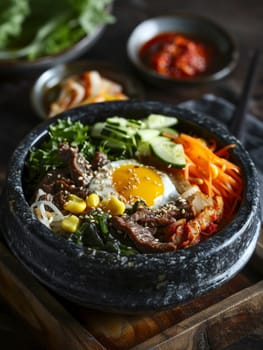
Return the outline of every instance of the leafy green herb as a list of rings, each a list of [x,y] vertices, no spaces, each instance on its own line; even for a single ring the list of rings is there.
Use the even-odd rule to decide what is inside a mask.
[[[113,0],[24,0],[18,1],[14,0],[2,0],[0,6],[0,47],[3,51],[0,54],[0,58],[6,58],[12,55],[19,58],[36,59],[37,57],[49,55],[57,53],[65,49],[73,44],[86,35],[92,33],[98,25],[106,23],[112,23],[114,19],[108,12],[107,7]]]
[[[30,12],[28,0],[19,0],[21,1],[13,0],[2,0],[0,6],[0,48],[5,48],[10,38],[18,36],[22,30],[22,26],[24,19],[28,16]]]
[[[109,214],[98,210],[93,210],[95,211],[90,212],[88,216],[85,220],[81,225],[76,233],[72,234],[71,239],[73,242],[92,248],[105,251],[126,254],[133,254],[137,252],[135,249],[129,246],[122,243],[112,235],[109,229]]]
[[[80,121],[72,122],[69,118],[65,120],[59,119],[56,124],[50,126],[49,132],[50,138],[47,146],[53,148],[57,148],[58,144],[66,141],[73,147],[78,146],[82,146],[83,143],[88,140],[89,136],[88,135],[89,125],[83,125]]]
[[[83,125],[80,121],[73,122],[69,119],[63,120],[59,119],[56,124],[50,126],[49,131],[49,137],[40,147],[34,148],[30,151],[28,161],[27,159],[26,166],[29,174],[26,178],[33,188],[32,184],[36,184],[45,175],[48,170],[63,166],[63,162],[58,158],[58,148],[60,144],[66,141],[73,147],[79,147],[79,152],[83,154],[85,158],[90,159],[94,154],[94,146],[89,141],[89,125]]]

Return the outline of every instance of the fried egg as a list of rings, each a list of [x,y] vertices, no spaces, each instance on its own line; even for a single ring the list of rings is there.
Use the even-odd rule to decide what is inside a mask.
[[[104,199],[106,200],[114,196],[125,203],[126,206],[131,206],[136,202],[141,200],[145,202],[148,207],[159,207],[177,198],[179,195],[174,185],[169,177],[166,173],[162,172],[151,166],[148,166],[140,163],[132,159],[130,160],[121,160],[110,162],[97,171],[89,186],[90,190],[96,193]]]

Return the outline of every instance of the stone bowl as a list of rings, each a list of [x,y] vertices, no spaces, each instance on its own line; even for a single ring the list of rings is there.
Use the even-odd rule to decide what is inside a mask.
[[[178,12],[172,15],[160,16],[147,19],[138,24],[133,30],[130,35],[127,44],[127,54],[131,63],[143,79],[155,86],[171,89],[179,85],[188,86],[211,83],[215,82],[226,77],[233,72],[238,62],[239,56],[237,45],[231,34],[221,25],[208,18],[194,14],[185,12]],[[161,74],[146,65],[141,58],[140,51],[145,44],[156,36],[167,32],[172,32],[185,35],[211,45],[216,49],[217,53],[213,58],[213,68],[203,74],[192,77],[188,77],[176,78]]]
[[[18,259],[35,277],[52,291],[76,304],[105,311],[132,314],[136,314],[163,310],[186,302],[222,285],[239,272],[248,262],[255,248],[260,229],[259,206],[259,186],[254,165],[247,152],[236,138],[229,134],[225,127],[203,115],[177,108],[177,106],[156,102],[130,100],[92,104],[73,109],[42,123],[29,133],[18,146],[11,157],[5,188],[1,201],[1,225],[4,237],[11,250]],[[36,219],[32,214],[23,189],[23,173],[25,161],[31,147],[35,146],[46,137],[48,126],[60,118],[69,118],[90,124],[115,115],[123,117],[142,118],[151,113],[157,113],[178,117],[180,127],[185,130],[191,130],[203,137],[214,137],[221,146],[234,142],[236,146],[231,152],[231,159],[241,167],[244,181],[244,189],[241,205],[231,222],[213,236],[202,242],[189,248],[167,253],[149,254],[139,254],[126,256],[100,251],[85,249],[53,233]]]

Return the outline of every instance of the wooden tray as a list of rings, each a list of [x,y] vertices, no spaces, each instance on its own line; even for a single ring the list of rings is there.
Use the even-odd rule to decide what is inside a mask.
[[[256,271],[261,251],[262,241],[263,236],[260,237],[260,245],[246,268],[229,282],[207,294],[181,306],[165,311],[148,315],[132,316],[105,313],[83,308],[66,301],[55,295],[39,283],[31,274],[27,272],[10,252],[3,243],[0,243],[0,278],[1,282],[0,295],[12,308],[18,316],[26,322],[32,333],[32,339],[38,339],[41,346],[37,349],[58,349],[77,350],[87,349],[98,350],[102,349],[119,350],[139,350],[152,349],[170,350],[184,349],[193,350],[212,349],[221,350],[263,349],[263,282],[260,270]]]

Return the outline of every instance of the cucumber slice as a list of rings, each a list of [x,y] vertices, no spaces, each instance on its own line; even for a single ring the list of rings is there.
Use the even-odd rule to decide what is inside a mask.
[[[136,131],[134,129],[128,128],[125,129],[117,126],[118,125],[109,124],[101,122],[95,123],[91,130],[91,136],[95,138],[106,139],[116,139],[120,141],[126,142],[135,143],[135,135]]]
[[[126,132],[124,128],[121,128],[115,125],[111,125],[105,124],[103,130],[106,130],[113,133],[113,135],[116,131],[116,133],[120,133],[120,134],[128,136],[127,135],[128,133]]]
[[[115,117],[108,118],[106,119],[106,123],[122,127],[126,127],[127,123],[126,119],[119,117],[115,116]]]
[[[163,127],[165,128],[161,128],[160,132],[161,134],[166,133],[171,135],[172,136],[177,137],[178,135],[178,131],[174,129],[167,127]]]
[[[145,142],[141,141],[137,146],[137,149],[135,153],[136,157],[138,157],[140,159],[142,157],[149,157],[151,155],[151,151],[150,147],[149,142]]]
[[[91,129],[91,137],[97,138],[101,138],[101,132],[105,125],[105,123],[103,122],[98,122],[94,124]]]
[[[163,115],[155,114],[150,114],[146,119],[145,121],[148,128],[154,129],[158,129],[166,127],[169,127],[174,125],[178,122],[177,118]]]
[[[105,139],[105,143],[104,145],[109,148],[111,149],[115,149],[124,150],[127,148],[127,145],[126,145],[121,141],[114,139],[115,140],[111,139],[107,139],[106,141]]]
[[[121,132],[117,131],[118,130],[113,130],[110,128],[104,127],[101,131],[101,138],[108,139],[106,138],[112,139],[116,139],[121,141],[126,142],[129,140],[130,140],[130,136]]]
[[[156,138],[150,142],[150,147],[152,151],[153,154],[160,160],[168,164],[178,168],[183,168],[186,164],[183,146],[181,144],[177,144],[171,141],[164,137],[158,137]]]
[[[142,128],[146,126],[142,120],[130,119],[128,119],[120,117],[114,116],[116,117],[107,118],[105,123],[117,126],[123,128],[129,127],[134,128]]]
[[[138,129],[138,128],[140,129],[141,128],[145,128],[145,124],[142,120],[132,119],[127,119],[127,122],[128,126]]]
[[[155,129],[142,129],[137,131],[137,135],[138,135],[141,141],[150,141],[154,138],[159,136],[160,134],[159,130]]]

